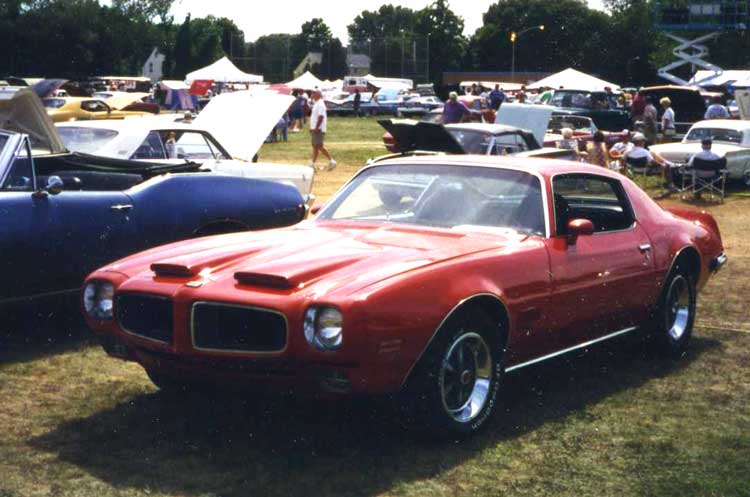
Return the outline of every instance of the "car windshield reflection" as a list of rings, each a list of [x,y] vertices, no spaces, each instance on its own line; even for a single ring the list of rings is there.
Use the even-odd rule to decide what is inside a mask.
[[[545,230],[540,182],[538,178],[525,172],[504,169],[461,166],[421,165],[381,166],[367,169],[352,180],[338,197],[319,215],[318,219],[339,220],[353,220],[375,222],[394,222],[448,228],[475,226],[495,228],[507,228],[529,234],[543,235]]]
[[[740,144],[742,140],[742,133],[736,130],[717,128],[693,128],[685,138],[685,142],[701,141],[704,139],[709,138],[714,141],[731,143],[736,144]]]
[[[93,154],[117,136],[118,132],[114,130],[108,129],[84,127],[78,127],[58,126],[57,130],[66,148],[71,151],[82,153]]]

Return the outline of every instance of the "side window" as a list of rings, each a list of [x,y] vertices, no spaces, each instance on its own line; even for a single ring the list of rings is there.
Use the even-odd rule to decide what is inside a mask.
[[[24,147],[19,155],[13,161],[10,167],[10,172],[2,186],[2,191],[33,191],[33,164],[29,156],[28,148]]]
[[[214,159],[216,155],[213,149],[202,134],[197,132],[188,131],[177,134],[177,138],[175,142],[174,157],[170,158],[176,158],[192,160],[197,160]],[[164,143],[170,143],[168,141]]]
[[[103,102],[94,100],[86,101],[81,103],[81,107],[84,111],[93,112],[107,112],[108,108]]]
[[[491,154],[494,155],[505,155],[525,151],[528,149],[527,145],[523,137],[516,133],[507,133],[495,137],[495,142]]]
[[[555,176],[553,180],[553,188],[556,230],[557,236],[567,234],[567,225],[570,220],[577,219],[587,219],[593,222],[596,233],[622,230],[630,228],[635,220],[626,195],[619,181],[602,176],[582,174],[567,174]]]
[[[136,151],[130,158],[136,160],[146,160],[150,159],[155,160],[166,159],[165,150],[161,140],[160,135],[156,132],[152,131],[147,136],[143,142]]]

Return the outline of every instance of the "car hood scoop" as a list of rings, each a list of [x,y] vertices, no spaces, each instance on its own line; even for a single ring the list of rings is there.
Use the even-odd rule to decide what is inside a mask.
[[[201,277],[204,282],[203,287],[231,281],[234,285],[282,290],[299,290],[319,284],[327,290],[354,281],[365,285],[421,267],[508,244],[511,238],[517,238],[519,242],[526,236],[510,232],[489,234],[481,232],[472,237],[460,231],[403,226],[390,226],[378,228],[353,226],[349,223],[343,228],[332,223],[327,227],[318,226],[311,230],[314,223],[306,223],[290,229],[248,234],[241,237],[230,235],[232,243],[227,243],[224,236],[213,237],[217,245],[197,251],[187,252],[156,260],[150,264],[151,275],[156,277],[193,279]]]

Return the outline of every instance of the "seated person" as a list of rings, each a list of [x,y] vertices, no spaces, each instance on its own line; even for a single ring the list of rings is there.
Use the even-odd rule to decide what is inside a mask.
[[[632,150],[634,146],[630,139],[630,130],[624,129],[621,134],[621,140],[613,145],[609,151],[609,157],[613,162],[609,165],[613,169],[618,169],[624,173],[627,171],[627,166],[623,159],[624,154]]]
[[[623,154],[623,159],[626,163],[630,159],[641,159],[645,157],[648,165],[656,164],[662,169],[662,173],[665,183],[665,187],[672,191],[678,191],[673,180],[671,169],[674,164],[666,160],[658,154],[656,152],[652,153],[645,148],[646,142],[645,134],[639,133],[635,133],[632,139],[634,147],[631,150]]]
[[[712,146],[712,138],[704,138],[701,142],[702,150],[691,157],[688,162],[688,166],[692,167],[694,159],[698,158],[699,159],[710,161],[718,161],[722,158],[711,150]]]
[[[570,150],[578,154],[579,150],[579,145],[578,140],[574,138],[574,134],[571,128],[566,127],[561,130],[562,140],[557,142],[557,148],[566,150]]]

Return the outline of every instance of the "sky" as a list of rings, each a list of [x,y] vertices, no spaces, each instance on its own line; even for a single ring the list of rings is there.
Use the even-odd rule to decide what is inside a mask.
[[[298,33],[302,24],[315,17],[321,17],[331,29],[334,35],[347,44],[348,38],[346,27],[362,10],[377,10],[381,4],[390,3],[418,10],[430,4],[433,0],[383,0],[377,3],[370,0],[347,0],[343,1],[323,0],[296,0],[272,1],[212,0],[176,0],[172,10],[176,22],[181,23],[189,12],[194,17],[203,17],[210,15],[232,19],[244,31],[246,40],[252,41],[261,36],[276,33]],[[452,10],[465,20],[465,35],[470,36],[481,26],[483,13],[497,0],[450,0],[449,4]],[[602,0],[587,0],[592,8],[602,9]]]

